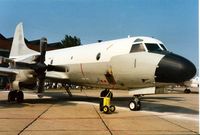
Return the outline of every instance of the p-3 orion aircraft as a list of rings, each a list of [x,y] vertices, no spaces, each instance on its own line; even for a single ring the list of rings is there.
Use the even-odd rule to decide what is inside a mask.
[[[14,101],[23,102],[24,98],[24,95],[21,89],[33,87],[37,84],[38,86],[38,94],[44,93],[44,87],[45,79],[51,80],[67,84],[72,84],[82,86],[86,86],[97,87],[105,89],[109,89],[117,90],[115,89],[127,90],[133,95],[133,99],[130,101],[129,106],[130,110],[140,110],[141,106],[139,95],[154,94],[157,88],[164,87],[175,84],[184,82],[193,78],[196,73],[196,69],[193,63],[183,57],[169,51],[161,41],[151,37],[129,37],[127,38],[101,42],[69,48],[47,51],[46,50],[47,38],[41,38],[40,45],[40,52],[37,52],[28,48],[25,43],[22,23],[19,23],[16,28],[9,58],[2,57],[1,59],[2,63],[9,63],[9,68],[1,67],[0,70],[0,75],[11,77],[12,90],[8,93],[8,101]]]

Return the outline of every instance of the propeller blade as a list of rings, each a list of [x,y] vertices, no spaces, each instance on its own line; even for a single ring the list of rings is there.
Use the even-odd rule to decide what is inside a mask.
[[[45,62],[46,49],[47,45],[47,40],[44,36],[42,39],[41,37],[40,44],[40,54],[41,52],[40,57],[40,59],[38,63],[36,65],[37,69],[36,67],[35,72],[37,73],[38,83],[38,93],[43,93],[44,89],[44,86],[46,73],[45,73],[47,69],[47,65],[43,62]]]
[[[44,63],[45,59],[46,52],[47,44],[47,39],[44,37],[40,39],[40,54],[41,52],[40,57],[40,61],[38,62],[43,63]]]
[[[42,73],[46,71],[47,67],[45,63],[30,63],[20,62],[16,62],[14,63],[15,67],[19,67],[25,69],[31,69],[35,70],[35,71],[37,74]]]
[[[38,91],[36,92],[40,93],[43,93],[44,92],[44,88],[45,78],[46,73],[42,73],[37,75],[38,77]]]
[[[48,65],[47,67],[47,71],[54,71],[61,72],[65,72],[65,67],[59,66]]]
[[[18,67],[26,69],[34,69],[35,68],[35,64],[33,64],[22,62],[15,62],[16,67]]]

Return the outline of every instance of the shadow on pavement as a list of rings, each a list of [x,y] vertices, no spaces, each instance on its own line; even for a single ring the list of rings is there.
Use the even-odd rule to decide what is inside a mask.
[[[33,99],[26,99],[23,101],[25,102],[20,104],[16,103],[8,103],[7,100],[0,100],[0,110],[2,107],[9,108],[21,108],[35,104],[57,104],[65,106],[67,105],[71,106],[72,105],[77,105],[77,103],[72,103],[68,101],[80,101],[85,102],[96,103],[98,104],[100,99],[99,97],[95,97],[81,96],[75,95],[72,97],[70,97],[64,93],[46,93],[45,95],[52,97],[53,98],[43,98],[39,99],[35,98]],[[164,102],[171,101],[175,101],[179,102],[180,101],[184,101],[184,99],[180,97],[174,97],[176,96],[170,97],[172,96],[159,97],[159,95],[152,97],[150,97],[146,96],[141,99],[142,108],[140,109],[146,111],[161,112],[182,113],[187,114],[198,114],[199,112],[188,107],[179,106],[170,104],[164,104],[159,101],[162,100],[167,100]],[[131,99],[131,97],[115,97],[112,101],[113,104],[117,106],[122,107],[128,108],[128,105]]]

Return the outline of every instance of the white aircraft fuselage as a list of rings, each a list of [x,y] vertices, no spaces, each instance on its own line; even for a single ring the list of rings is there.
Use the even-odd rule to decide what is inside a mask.
[[[116,89],[125,89],[146,87],[155,86],[155,72],[159,62],[164,56],[163,54],[149,53],[146,49],[144,44],[145,42],[150,43],[154,43],[158,45],[161,42],[155,39],[146,37],[135,37],[131,38],[128,38],[98,43],[63,49],[52,51],[47,52],[46,59],[45,63],[49,65],[49,64],[63,66],[67,69],[66,70],[65,75],[69,78],[71,83],[90,86],[111,88]],[[142,44],[145,50],[140,52],[129,53],[133,44]],[[143,39],[143,42],[138,42],[134,43],[134,40],[139,39],[137,38]],[[47,73],[47,76],[53,72],[55,71],[51,71],[50,73]]]

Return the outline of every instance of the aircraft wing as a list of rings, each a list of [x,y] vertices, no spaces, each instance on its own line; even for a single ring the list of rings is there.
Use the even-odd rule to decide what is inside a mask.
[[[18,74],[20,72],[17,70],[4,67],[0,67],[0,76],[10,76]]]
[[[67,73],[63,72],[49,71],[51,72],[46,72],[46,79],[60,81],[65,80],[69,80],[69,77],[65,74]]]

